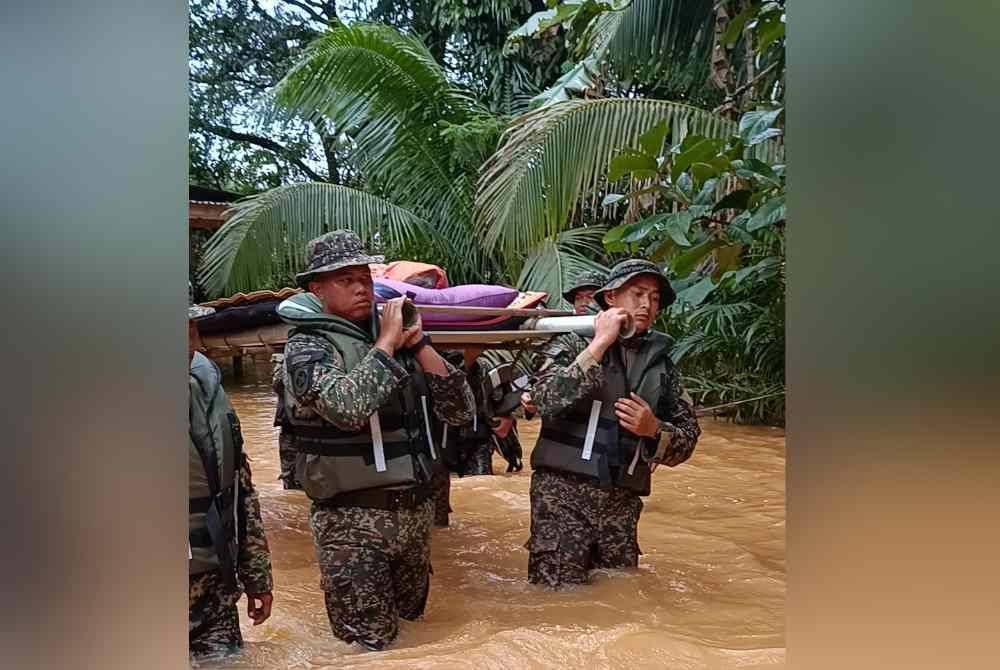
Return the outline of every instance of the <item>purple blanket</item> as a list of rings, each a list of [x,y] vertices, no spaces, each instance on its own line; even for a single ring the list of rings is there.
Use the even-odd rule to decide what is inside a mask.
[[[429,289],[390,279],[379,278],[375,280],[376,288],[380,285],[402,295],[412,294],[412,300],[416,304],[476,307],[507,307],[518,295],[518,290],[501,286],[477,284],[470,284],[441,289]],[[422,316],[426,325],[456,321],[468,321],[473,320],[466,316],[427,313]],[[377,291],[376,300],[384,303],[384,298],[378,294],[391,295],[389,291]],[[483,317],[489,319],[495,317]]]

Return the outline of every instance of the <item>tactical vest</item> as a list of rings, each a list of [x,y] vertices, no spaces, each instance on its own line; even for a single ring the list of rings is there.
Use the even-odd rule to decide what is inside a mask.
[[[391,486],[412,486],[430,483],[432,461],[438,457],[431,440],[431,399],[424,375],[413,357],[400,351],[396,358],[410,373],[408,384],[392,392],[387,402],[370,417],[368,425],[357,431],[344,431],[314,413],[297,411],[297,401],[286,383],[285,394],[286,420],[291,423],[297,452],[296,477],[309,497],[314,500],[328,500],[341,493]],[[305,332],[321,336],[333,345],[342,357],[347,371],[354,369],[373,347],[374,339],[352,324],[336,317],[326,316],[327,326],[316,322],[293,328],[288,339]],[[286,356],[285,362],[287,375],[289,360]]]
[[[238,484],[237,469],[242,457],[243,442],[238,418],[221,386],[221,373],[214,363],[200,353],[195,353],[190,368],[189,385],[190,395],[189,418],[189,574],[197,574],[221,568],[226,583],[233,587],[236,583],[238,521],[237,516]]]
[[[601,362],[604,372],[605,383],[589,395],[583,398],[557,417],[543,417],[539,439],[531,454],[531,466],[582,475],[596,480],[604,487],[621,486],[644,496],[650,494],[650,475],[649,460],[655,452],[656,444],[651,440],[640,438],[621,427],[614,411],[614,403],[634,392],[642,398],[656,411],[662,388],[667,388],[670,340],[666,335],[651,330],[630,368],[626,370],[622,348],[617,342],[610,347]]]

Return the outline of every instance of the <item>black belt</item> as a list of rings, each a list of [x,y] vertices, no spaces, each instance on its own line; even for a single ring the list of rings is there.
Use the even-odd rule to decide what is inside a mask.
[[[403,489],[370,489],[340,494],[332,498],[317,502],[317,506],[334,508],[345,507],[356,507],[380,509],[391,511],[414,508],[431,498],[432,492],[429,486],[421,485]]]

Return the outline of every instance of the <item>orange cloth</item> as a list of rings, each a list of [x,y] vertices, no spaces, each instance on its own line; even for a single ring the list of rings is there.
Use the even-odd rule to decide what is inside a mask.
[[[447,275],[443,269],[438,266],[414,261],[401,260],[392,262],[388,264],[371,264],[370,267],[373,279],[386,278],[409,283],[429,288],[443,289],[448,287]]]

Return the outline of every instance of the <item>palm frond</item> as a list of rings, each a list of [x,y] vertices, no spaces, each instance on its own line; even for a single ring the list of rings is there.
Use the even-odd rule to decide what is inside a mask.
[[[707,304],[699,307],[690,314],[689,318],[690,324],[707,332],[717,332],[729,338],[737,338],[741,337],[739,330],[741,326],[740,318],[752,312],[757,312],[762,309],[749,302],[739,302],[735,303]]]
[[[659,86],[675,91],[688,91],[704,85],[710,73],[710,57],[713,44],[715,21],[714,0],[633,0],[621,11],[611,11],[597,18],[590,26],[592,51],[609,64],[613,73],[622,81],[656,81]]]
[[[517,117],[505,133],[498,150],[481,169],[476,204],[476,225],[484,232],[486,245],[508,253],[532,247],[545,239],[551,239],[567,228],[579,205],[589,198],[594,215],[601,216],[597,195],[606,184],[606,174],[611,158],[623,149],[637,146],[640,134],[662,121],[669,121],[672,130],[671,142],[679,142],[691,132],[710,137],[725,137],[737,131],[734,123],[704,110],[674,102],[644,99],[608,99],[591,101],[575,100],[560,103]]]
[[[300,60],[274,90],[279,105],[308,118],[324,117],[350,136],[353,143],[352,160],[393,202],[438,225],[441,234],[455,234],[456,241],[467,239],[474,184],[463,178],[461,161],[453,161],[451,142],[440,133],[445,127],[462,124],[477,116],[488,114],[478,103],[448,81],[443,70],[419,38],[403,34],[388,26],[372,24],[337,25],[310,45]]]
[[[533,99],[534,106],[544,106],[583,94],[613,80],[626,89],[639,84],[672,98],[691,99],[723,94],[710,82],[711,56],[714,43],[716,16],[713,0],[632,0],[619,9],[605,9],[590,21],[576,47],[576,66],[551,87]],[[519,32],[530,31],[532,22],[537,29],[538,17],[552,14],[550,10],[535,15]]]
[[[602,251],[601,240],[606,230],[602,227],[570,229],[561,233],[553,239],[545,239],[531,248],[520,269],[517,285],[523,290],[543,291],[549,294],[545,303],[552,308],[564,303],[562,296],[565,287],[583,272],[596,270],[607,273],[607,268],[590,258]]]
[[[308,241],[326,232],[341,228],[350,229],[371,245],[390,252],[413,244],[426,237],[430,228],[420,217],[381,198],[347,187],[322,183],[302,183],[279,187],[236,203],[227,222],[207,242],[199,272],[199,283],[210,296],[259,289],[275,277],[291,277],[305,265],[305,246]],[[439,241],[427,240],[431,246]]]

